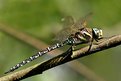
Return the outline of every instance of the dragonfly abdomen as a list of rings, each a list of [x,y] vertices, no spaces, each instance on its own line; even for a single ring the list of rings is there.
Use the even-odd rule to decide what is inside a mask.
[[[5,73],[5,74],[13,71],[19,68],[28,63],[32,61],[45,54],[57,48],[61,47],[65,45],[65,43],[58,43],[54,45],[49,47],[44,50],[43,50],[32,56],[25,60],[20,63],[16,64],[14,67],[10,68],[10,70],[6,72]]]

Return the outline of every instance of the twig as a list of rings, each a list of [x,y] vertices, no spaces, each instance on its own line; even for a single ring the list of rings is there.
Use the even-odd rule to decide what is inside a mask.
[[[9,76],[9,81],[15,81],[24,79],[29,77],[32,76],[39,74],[43,73],[42,72],[47,70],[51,68],[65,63],[81,57],[83,57],[91,54],[95,54],[95,52],[97,52],[110,48],[117,46],[121,44],[121,35],[116,35],[118,36],[109,37],[111,38],[107,39],[99,44],[97,45],[92,45],[92,49],[91,47],[90,51],[88,51],[88,46],[80,49],[73,52],[72,51],[71,49],[70,49],[64,53],[53,58],[47,61],[40,64],[37,64],[26,69],[10,74],[1,78],[0,79],[1,81],[5,81],[6,78],[7,80]]]

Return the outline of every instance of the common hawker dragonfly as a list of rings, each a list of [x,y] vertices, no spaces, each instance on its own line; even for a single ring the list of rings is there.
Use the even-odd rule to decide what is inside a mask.
[[[46,49],[43,50],[38,52],[38,53],[32,56],[17,64],[11,68],[10,69],[10,70],[4,73],[9,73],[28,63],[47,53],[55,49],[62,47],[66,45],[76,46],[77,45],[86,43],[90,43],[89,49],[90,49],[92,44],[93,40],[98,41],[98,40],[103,38],[103,33],[101,29],[95,28],[91,28],[87,26],[87,19],[89,18],[90,14],[88,14],[88,15],[84,17],[79,19],[78,21],[74,22],[74,19],[70,16],[66,17],[65,20],[66,23],[64,25],[65,28],[58,34],[57,35],[56,39],[60,42],[58,43],[56,43],[56,44],[46,48]]]

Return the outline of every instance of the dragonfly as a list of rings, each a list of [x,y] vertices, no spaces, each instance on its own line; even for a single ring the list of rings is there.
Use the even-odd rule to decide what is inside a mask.
[[[12,72],[17,69],[28,63],[49,52],[58,48],[62,47],[66,45],[74,46],[87,43],[90,43],[89,48],[90,49],[92,45],[92,43],[94,40],[98,42],[98,40],[102,39],[103,38],[103,34],[102,29],[98,28],[91,28],[87,26],[87,20],[90,16],[90,14],[86,15],[86,16],[81,18],[75,22],[73,18],[71,16],[67,16],[64,20],[65,24],[64,22],[64,28],[58,33],[56,37],[55,37],[58,42],[57,44],[56,42],[56,44],[46,48],[44,50],[40,51],[32,56],[17,64],[11,68],[6,72],[4,73],[6,74]]]

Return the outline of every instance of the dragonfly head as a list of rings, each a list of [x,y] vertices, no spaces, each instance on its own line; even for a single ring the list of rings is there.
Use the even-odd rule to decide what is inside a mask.
[[[94,37],[97,39],[102,39],[103,38],[103,34],[102,30],[97,28],[93,28],[92,31],[93,29]]]

